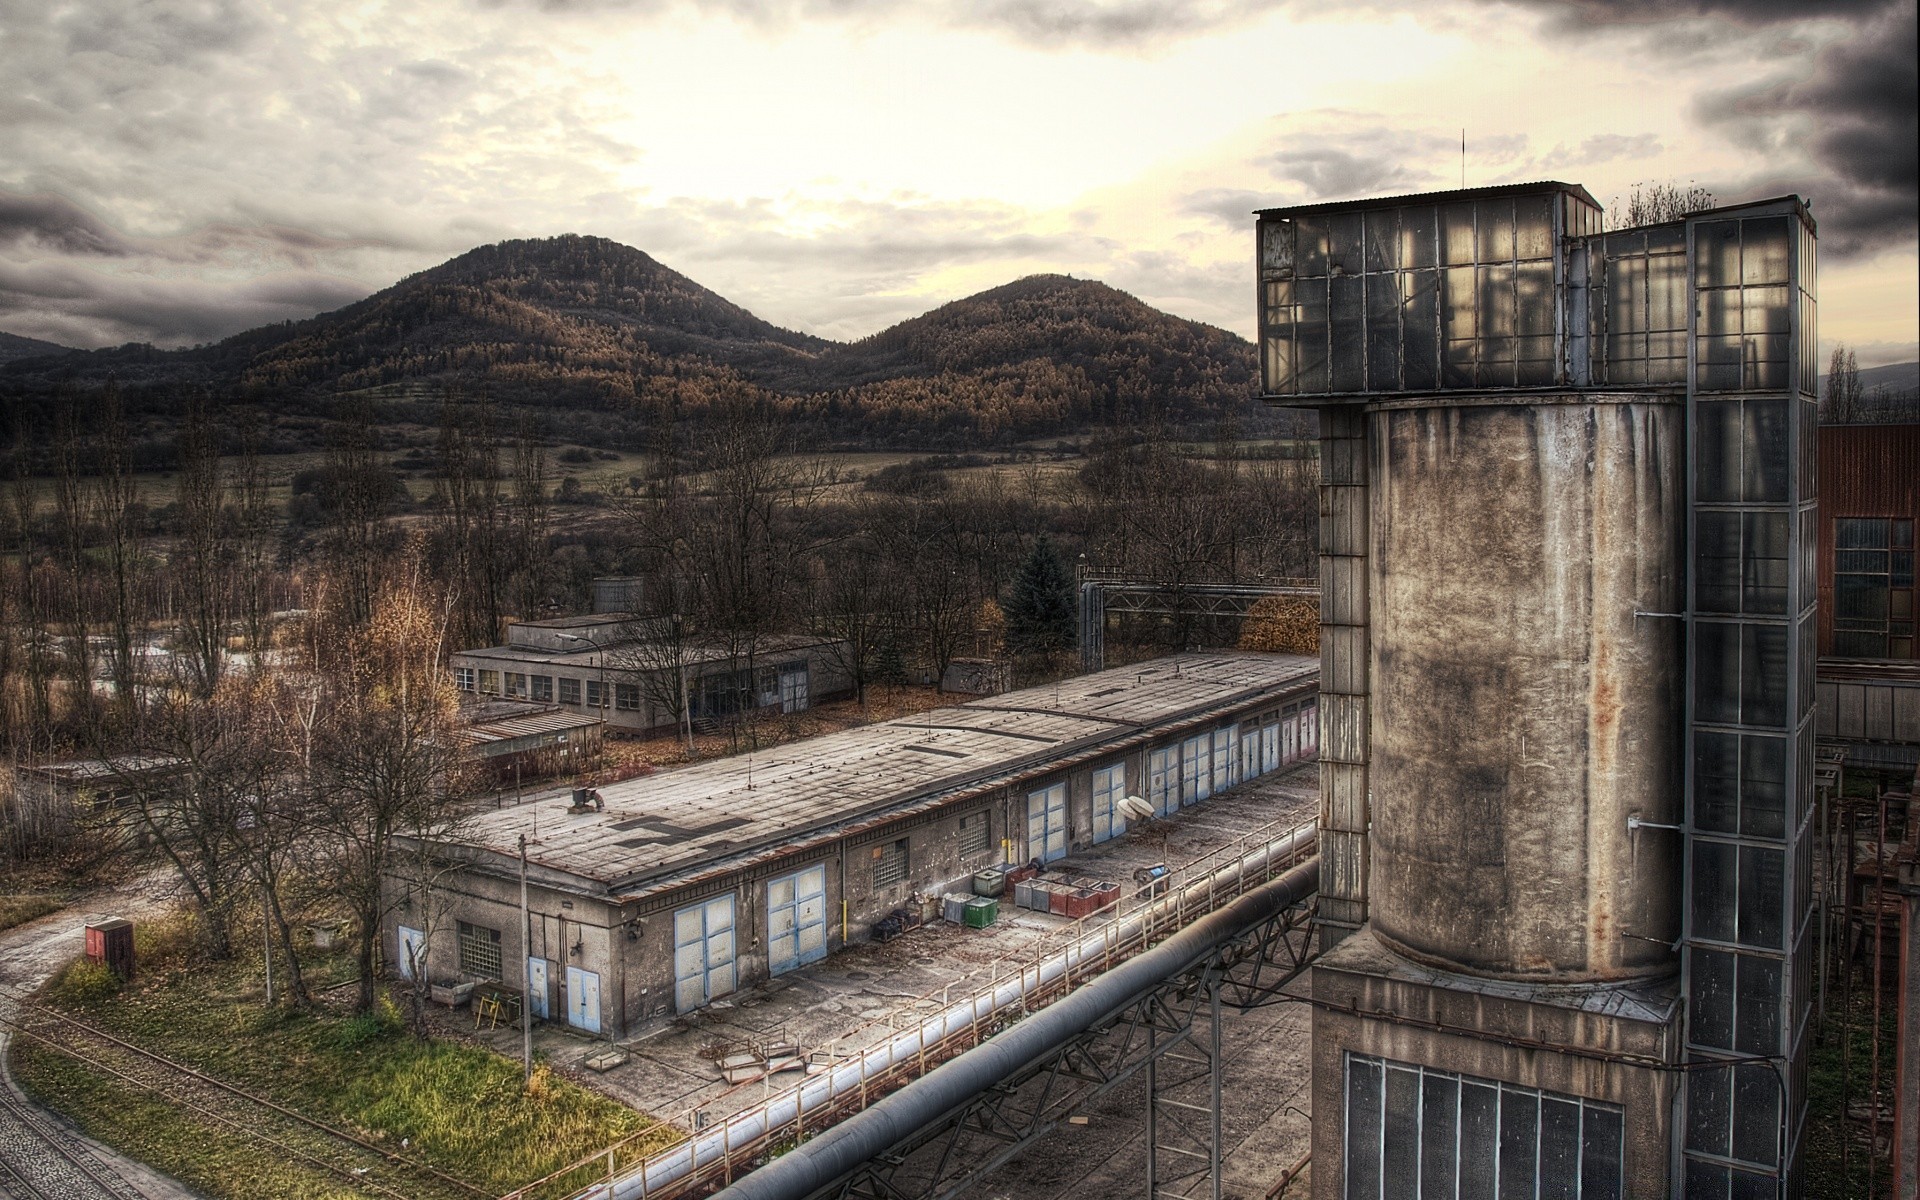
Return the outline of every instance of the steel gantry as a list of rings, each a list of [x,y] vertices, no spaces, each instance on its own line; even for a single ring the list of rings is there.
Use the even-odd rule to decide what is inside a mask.
[[[977,1048],[736,1182],[721,1194],[723,1200],[952,1200],[1123,1083],[1144,1071],[1147,1167],[1142,1189],[1150,1200],[1222,1196],[1222,1020],[1228,1012],[1264,1004],[1304,970],[1315,953],[1310,938],[1319,868],[1315,859],[1264,885],[1056,1004],[1015,1023]]]
[[[1290,596],[1319,597],[1319,583],[1312,579],[1282,579],[1264,583],[1175,583],[1117,576],[1098,576],[1086,571],[1080,584],[1079,639],[1085,673],[1105,669],[1104,642],[1108,614],[1128,614],[1245,617],[1255,603],[1267,596]]]

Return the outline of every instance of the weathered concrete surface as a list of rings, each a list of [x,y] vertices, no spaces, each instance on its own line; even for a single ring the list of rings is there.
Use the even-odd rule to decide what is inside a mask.
[[[1628,818],[1675,823],[1680,813],[1681,622],[1670,617],[1683,603],[1682,409],[1643,395],[1383,407],[1370,415],[1371,791],[1371,923],[1381,940],[1419,960],[1490,977],[1568,981],[1619,980],[1671,971],[1677,928],[1678,835],[1667,830],[1628,831]]]
[[[1315,1007],[1313,1041],[1313,1197],[1334,1200],[1344,1194],[1344,1065],[1348,1051],[1620,1105],[1624,1110],[1624,1196],[1668,1196],[1668,1146],[1678,1072],[1660,1068],[1680,1061],[1677,979],[1595,986],[1545,986],[1444,973],[1406,961],[1365,930],[1318,960],[1310,972]],[[1541,1045],[1577,1047],[1578,1055],[1541,1050]]]

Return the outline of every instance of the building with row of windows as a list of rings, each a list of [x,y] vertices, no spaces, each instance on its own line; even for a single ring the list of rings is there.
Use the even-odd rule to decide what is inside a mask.
[[[385,944],[402,971],[419,962],[434,981],[527,978],[535,1016],[622,1037],[650,1018],[694,1010],[739,988],[818,960],[919,894],[940,894],[987,866],[1051,861],[1128,831],[1120,800],[1140,795],[1166,818],[1240,782],[1312,757],[1317,752],[1316,661],[1298,656],[1217,653],[1181,655],[1000,695],[603,787],[600,807],[581,810],[553,799],[480,814],[428,850],[453,871],[399,872]],[[518,889],[524,836],[532,937],[522,932]]]
[[[593,714],[612,729],[644,735],[671,734],[687,717],[700,726],[762,712],[799,712],[817,702],[848,695],[852,683],[832,640],[800,635],[777,635],[759,639],[750,650],[668,639],[660,622],[622,612],[510,623],[505,645],[455,652],[448,663],[454,687],[477,698],[519,701]]]

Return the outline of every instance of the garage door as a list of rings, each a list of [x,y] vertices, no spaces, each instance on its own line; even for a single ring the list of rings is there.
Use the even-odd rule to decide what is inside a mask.
[[[768,885],[767,913],[770,969],[773,974],[779,974],[823,958],[827,952],[827,933],[825,903],[825,868],[823,864],[771,880]]]
[[[1048,863],[1066,856],[1068,842],[1067,831],[1066,788],[1064,784],[1057,784],[1030,794],[1028,800],[1028,856]]]
[[[735,968],[734,897],[729,893],[676,911],[674,920],[676,985],[675,998],[677,1011],[691,1011],[735,989]]]

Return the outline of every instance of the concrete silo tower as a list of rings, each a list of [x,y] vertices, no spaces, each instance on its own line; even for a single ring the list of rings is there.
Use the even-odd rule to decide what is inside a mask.
[[[1804,1099],[1812,727],[1815,371],[1814,225],[1797,197],[1701,212],[1665,224],[1603,233],[1600,209],[1581,187],[1545,183],[1263,211],[1258,226],[1260,341],[1267,402],[1319,411],[1322,473],[1322,956],[1314,970],[1314,1196],[1321,1197],[1795,1196]]]

